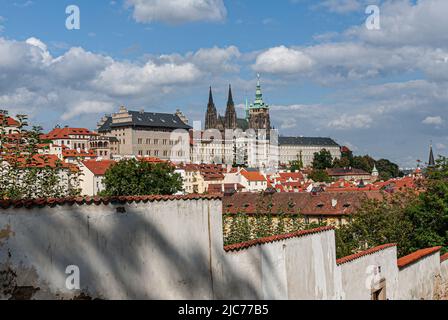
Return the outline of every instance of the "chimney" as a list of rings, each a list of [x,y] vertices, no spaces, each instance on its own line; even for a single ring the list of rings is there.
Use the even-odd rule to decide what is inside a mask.
[[[332,199],[332,207],[335,208],[336,208],[338,201],[337,199]]]

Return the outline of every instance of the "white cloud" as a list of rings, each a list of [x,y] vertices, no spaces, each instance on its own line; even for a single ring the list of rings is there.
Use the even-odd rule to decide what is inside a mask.
[[[156,21],[160,21],[172,24],[177,24],[198,21],[221,21],[226,18],[227,12],[223,0],[127,0],[126,5],[133,8],[133,16],[136,21],[142,23],[150,23]]]
[[[356,128],[357,129],[361,129],[370,128],[371,124],[372,124],[373,120],[369,115],[362,114],[354,115],[350,115],[344,114],[338,118],[329,122],[328,126],[335,129],[340,130],[344,130]]]
[[[80,115],[85,114],[94,114],[111,112],[114,108],[114,104],[109,102],[97,101],[82,101],[72,107],[63,114],[61,118],[63,120],[68,120]]]
[[[441,143],[437,143],[436,146],[437,149],[442,150],[448,149],[447,148],[447,146],[445,144]]]
[[[395,1],[385,1],[381,7],[381,29],[373,31],[369,30],[363,25],[352,28],[347,32],[347,35],[354,36],[372,44],[392,46],[427,45],[434,46],[447,47],[448,39],[448,33],[440,31],[443,30],[448,30],[448,19],[445,18],[448,11],[448,1],[444,0],[420,0],[415,2],[410,0],[397,0]]]
[[[132,105],[150,105],[162,100],[163,97],[172,92],[181,93],[202,81],[206,81],[214,72],[208,68],[216,62],[230,71],[235,64],[231,61],[240,54],[236,47],[203,49],[183,56],[177,55],[148,57],[141,61],[118,61],[109,56],[92,53],[78,47],[71,48],[60,56],[53,57],[44,42],[36,38],[31,38],[26,41],[17,41],[0,38],[0,102],[3,108],[8,109],[13,113],[20,109],[31,115],[52,112],[52,116],[59,115],[63,121],[74,118],[80,119],[83,114],[95,113],[105,110],[109,110],[112,105],[128,102]]]
[[[443,123],[443,119],[439,116],[429,116],[425,118],[422,123],[424,124],[431,125],[439,125]]]
[[[234,46],[230,46],[226,48],[221,48],[215,47],[211,48],[201,49],[192,55],[191,59],[194,64],[206,70],[214,72],[239,72],[239,67],[233,61],[241,56],[241,54],[238,48]]]
[[[265,73],[278,74],[292,74],[307,71],[313,66],[313,60],[301,51],[285,47],[286,46],[281,46],[277,47],[271,48],[259,54],[253,67],[254,70]]]

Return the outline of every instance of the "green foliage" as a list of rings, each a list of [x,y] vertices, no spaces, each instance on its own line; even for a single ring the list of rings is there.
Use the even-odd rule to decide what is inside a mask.
[[[308,176],[309,179],[311,179],[316,182],[323,182],[328,183],[333,181],[332,179],[325,170],[313,170]]]
[[[330,152],[331,151],[325,150],[327,149],[323,149],[319,152],[314,154],[314,158],[312,164],[313,169],[316,170],[322,170],[333,167],[333,158]]]
[[[290,164],[290,168],[289,168],[291,172],[297,172],[303,169],[304,165],[303,164],[303,160],[302,151],[299,152],[301,153],[297,156],[297,160],[291,161]]]
[[[381,159],[377,161],[368,155],[360,156],[353,156],[352,151],[348,152],[343,152],[340,159],[335,159],[333,163],[333,168],[347,168],[349,167],[363,170],[369,173],[373,170],[374,166],[376,166],[380,176],[380,180],[384,180],[385,181],[394,178],[402,176],[403,174],[399,169],[398,165],[386,159]]]
[[[132,196],[155,195],[172,195],[182,190],[182,177],[178,174],[174,173],[174,167],[166,163],[155,164],[143,161],[133,159],[121,161],[110,168],[105,174],[103,182],[106,189],[102,193],[103,196]]]
[[[19,123],[18,129],[14,132],[15,136],[8,136],[5,129],[7,125],[7,113],[4,111],[3,123],[0,124],[0,138],[1,142],[0,151],[2,158],[2,163],[0,167],[0,197],[3,199],[12,199],[17,200],[22,199],[45,198],[58,198],[76,196],[80,194],[79,183],[79,171],[74,172],[63,167],[60,161],[53,167],[46,163],[41,167],[30,166],[33,162],[34,157],[38,154],[38,146],[41,142],[40,137],[43,128],[34,125],[30,131],[25,129],[28,124],[26,115],[17,115],[16,118]],[[41,159],[45,159],[44,155]]]
[[[426,191],[419,194],[413,192],[396,194],[382,201],[366,201],[362,206],[353,216],[353,222],[337,230],[337,252],[339,257],[351,254],[367,248],[389,243],[397,243],[399,256],[403,256],[419,249],[437,246],[444,246],[444,251],[448,251],[448,159],[440,158],[437,162],[437,166],[428,172],[428,177],[424,185]]]

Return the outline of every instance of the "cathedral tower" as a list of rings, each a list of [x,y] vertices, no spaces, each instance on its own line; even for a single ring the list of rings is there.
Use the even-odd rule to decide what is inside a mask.
[[[249,106],[249,128],[257,130],[261,129],[270,130],[271,128],[269,109],[268,105],[264,103],[263,98],[260,81],[260,76],[258,73],[257,78],[258,76],[256,91],[256,95],[254,103]]]
[[[225,129],[231,129],[235,130],[237,127],[237,116],[233,99],[231,86],[229,84],[229,90],[228,97],[227,106],[225,114]]]
[[[212,89],[210,86],[209,96],[209,100],[207,108],[205,123],[205,130],[211,129],[215,129],[217,126],[218,117],[216,108],[213,99]]]

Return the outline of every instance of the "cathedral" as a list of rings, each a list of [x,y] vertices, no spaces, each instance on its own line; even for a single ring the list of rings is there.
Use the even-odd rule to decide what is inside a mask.
[[[257,130],[261,129],[270,130],[271,128],[269,110],[269,106],[264,103],[260,82],[260,77],[258,76],[255,99],[254,103],[248,105],[246,102],[246,114],[245,118],[238,118],[236,112],[231,86],[229,86],[229,89],[226,112],[225,110],[225,117],[218,114],[213,98],[212,88],[210,88],[208,105],[205,120],[205,129],[216,129],[222,131],[240,129],[244,131],[248,129],[253,129]]]

